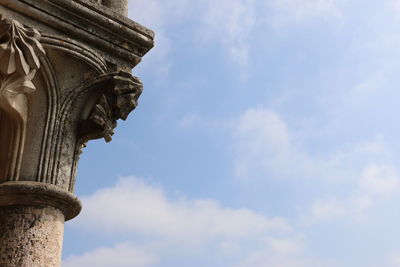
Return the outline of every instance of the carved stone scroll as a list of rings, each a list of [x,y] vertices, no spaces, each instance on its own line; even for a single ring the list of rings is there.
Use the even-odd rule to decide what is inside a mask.
[[[27,114],[27,103],[26,94],[34,92],[36,88],[32,82],[37,70],[40,66],[39,56],[44,55],[45,51],[39,41],[40,35],[38,31],[32,28],[24,26],[17,21],[0,16],[0,128],[9,130],[0,130],[0,182],[10,180],[18,180],[22,156],[25,137]]]

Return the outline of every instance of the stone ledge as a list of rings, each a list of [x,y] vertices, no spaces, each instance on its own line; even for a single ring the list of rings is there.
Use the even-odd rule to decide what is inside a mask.
[[[0,184],[0,206],[33,206],[46,207],[50,206],[61,210],[65,217],[65,221],[71,220],[80,213],[82,207],[78,198],[72,194],[61,189],[53,185],[35,182],[8,182],[6,183]]]
[[[124,61],[132,68],[139,63],[141,59],[154,45],[154,32],[135,22],[92,0],[0,0],[0,6],[14,11],[41,24],[51,28],[56,31],[71,38],[71,37],[92,47],[95,47],[105,54],[109,54],[111,58],[115,57],[122,61]]]

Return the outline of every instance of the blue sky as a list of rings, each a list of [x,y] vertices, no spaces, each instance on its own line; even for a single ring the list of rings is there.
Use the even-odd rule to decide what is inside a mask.
[[[81,159],[77,180],[77,193],[85,204],[81,216],[66,224],[63,266],[109,266],[228,267],[400,266],[400,213],[400,139],[399,106],[400,98],[400,1],[396,0],[159,0],[129,0],[129,14],[134,20],[154,30],[157,35],[156,46],[133,72],[144,82],[145,88],[138,107],[126,122],[120,122],[112,144],[106,144],[101,140],[90,142]]]

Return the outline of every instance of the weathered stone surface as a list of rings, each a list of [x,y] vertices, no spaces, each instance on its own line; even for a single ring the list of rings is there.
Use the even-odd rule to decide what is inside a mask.
[[[131,20],[126,17],[115,12],[106,6],[90,0],[0,0],[0,13],[7,17],[11,17],[40,31],[42,35],[42,42],[44,41],[54,49],[65,51],[76,51],[80,53],[87,51],[84,55],[90,59],[101,58],[108,63],[108,67],[112,67],[116,70],[123,69],[129,72],[154,45],[154,32]],[[98,64],[97,59],[91,63]]]
[[[128,15],[128,0],[102,0],[102,4],[108,7],[117,12],[126,16]]]
[[[126,0],[0,0],[0,266],[60,266],[63,222],[78,215],[81,209],[80,201],[73,195],[77,165],[81,150],[89,140],[100,138],[110,141],[119,119],[125,120],[136,106],[143,87],[139,79],[131,74],[132,69],[154,45],[154,32],[126,18],[128,4]]]
[[[5,267],[53,267],[60,266],[64,225],[64,216],[58,209],[51,207],[12,206],[0,207],[0,266]]]
[[[11,206],[28,205],[40,207],[54,207],[61,211],[67,221],[77,216],[81,210],[81,204],[77,197],[70,193],[54,185],[36,182],[26,182],[19,181],[15,182],[9,182],[0,184],[0,207]]]
[[[61,0],[40,1],[36,0],[0,0],[0,14],[6,19],[0,20],[0,30],[4,28],[9,29],[8,25],[15,25],[15,28],[32,34],[32,38],[25,41],[16,35],[4,33],[0,40],[0,62],[2,67],[17,70],[24,84],[18,86],[18,98],[21,99],[15,107],[24,115],[18,116],[0,104],[0,124],[15,129],[10,131],[0,130],[0,178],[0,182],[15,181],[33,181],[52,184],[70,192],[74,191],[76,170],[81,149],[89,139],[104,138],[109,142],[119,119],[125,120],[130,112],[135,108],[143,86],[138,78],[131,75],[131,70],[152,47],[154,36],[153,32],[119,14],[109,7],[118,10],[127,6],[127,1],[121,1]],[[7,51],[8,43],[15,44],[12,48],[25,47],[21,53],[15,53],[11,65]],[[7,86],[4,80],[9,74],[0,73],[0,88]],[[36,76],[32,75],[31,69],[36,71]],[[32,45],[26,47],[25,42]],[[5,52],[1,54],[1,47]],[[29,97],[25,97],[29,90]]]
[[[35,91],[36,89],[32,81],[37,71],[40,67],[40,62],[38,57],[45,54],[44,48],[37,39],[40,38],[39,32],[32,28],[26,27],[14,20],[8,18],[4,18],[0,15],[0,100],[0,124],[3,129],[0,133],[0,144],[2,144],[0,151],[0,182],[7,180],[12,180],[18,178],[20,169],[25,138],[27,115],[27,102],[26,95]],[[3,144],[9,144],[8,146]]]

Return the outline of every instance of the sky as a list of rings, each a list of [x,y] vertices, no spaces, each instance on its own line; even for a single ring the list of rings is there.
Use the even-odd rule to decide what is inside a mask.
[[[83,209],[78,218],[66,223],[63,258],[63,266],[136,267],[372,267],[400,267],[400,120],[400,0],[129,0],[129,17],[156,32],[155,47],[133,71],[145,85],[138,107],[125,122],[120,122],[112,142],[108,145],[102,140],[91,141],[81,157],[77,178],[76,193],[82,201]]]

